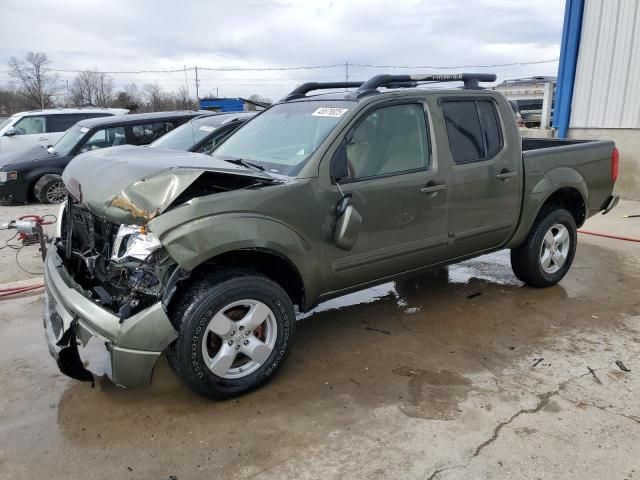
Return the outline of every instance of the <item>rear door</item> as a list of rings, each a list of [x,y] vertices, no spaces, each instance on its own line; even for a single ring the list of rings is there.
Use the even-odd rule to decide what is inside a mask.
[[[436,164],[433,159],[425,105],[418,100],[380,105],[364,112],[345,136],[350,176],[339,184],[343,193],[351,196],[351,204],[362,218],[356,243],[348,252],[329,242],[326,248],[327,267],[332,289],[339,290],[442,261],[446,250],[446,191]],[[322,180],[328,184],[322,198],[334,203],[340,199],[340,190],[323,176]],[[333,205],[327,203],[326,209],[331,212]]]
[[[49,134],[49,144],[52,145],[56,143],[59,138],[61,138],[65,131],[79,121],[84,119],[85,115],[78,113],[72,114],[53,114],[47,116],[47,130]]]
[[[519,148],[506,140],[517,137],[511,113],[509,118],[501,118],[496,100],[489,96],[470,97],[466,96],[439,98],[445,131],[439,138],[447,139],[449,148],[442,152],[447,158],[449,169],[448,175],[449,241],[449,259],[497,247],[505,242],[517,224],[520,208],[522,174]]]

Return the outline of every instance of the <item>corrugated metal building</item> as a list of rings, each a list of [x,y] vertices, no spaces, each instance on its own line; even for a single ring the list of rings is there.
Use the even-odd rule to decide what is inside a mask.
[[[554,124],[560,137],[595,139],[611,139],[617,143],[621,157],[620,174],[617,189],[624,196],[640,200],[640,0],[567,0],[566,7]]]

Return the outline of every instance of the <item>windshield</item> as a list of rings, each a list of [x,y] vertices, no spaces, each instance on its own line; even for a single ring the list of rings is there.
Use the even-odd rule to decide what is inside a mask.
[[[14,119],[11,117],[7,118],[3,118],[5,119],[0,118],[0,131],[10,123]]]
[[[198,143],[214,132],[217,127],[209,125],[204,120],[194,120],[184,124],[163,136],[149,145],[151,147],[158,147],[184,151],[189,151]]]
[[[54,146],[53,149],[53,153],[59,155],[68,155],[75,146],[76,146],[80,139],[82,139],[89,130],[90,129],[86,127],[82,127],[78,125],[75,125],[68,130],[66,132]]]
[[[235,159],[239,158],[263,166],[267,172],[290,176],[297,175],[311,155],[338,123],[342,117],[355,103],[347,101],[304,101],[278,104],[251,120],[239,129],[212,153],[217,157]]]

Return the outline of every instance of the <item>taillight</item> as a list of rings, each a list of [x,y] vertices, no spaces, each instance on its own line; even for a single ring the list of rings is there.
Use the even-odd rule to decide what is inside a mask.
[[[611,159],[611,178],[613,182],[617,182],[616,181],[618,177],[619,167],[619,152],[616,146],[615,148],[614,146]]]

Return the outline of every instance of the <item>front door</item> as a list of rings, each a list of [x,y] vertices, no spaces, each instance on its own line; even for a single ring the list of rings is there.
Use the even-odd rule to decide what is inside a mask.
[[[441,261],[445,255],[447,238],[446,225],[446,187],[439,177],[438,167],[431,154],[427,117],[423,103],[415,101],[379,106],[367,111],[357,119],[345,138],[349,172],[348,178],[341,180],[340,187],[344,195],[352,196],[350,203],[362,218],[356,242],[347,252],[329,241],[326,247],[327,270],[332,290],[339,290],[431,264]],[[340,197],[338,186],[327,184],[324,197],[335,203]]]
[[[2,139],[2,153],[6,153],[28,148],[39,145],[46,147],[49,145],[49,135],[46,128],[46,117],[43,115],[26,116],[17,121],[14,126],[14,135],[10,136],[5,135]]]

